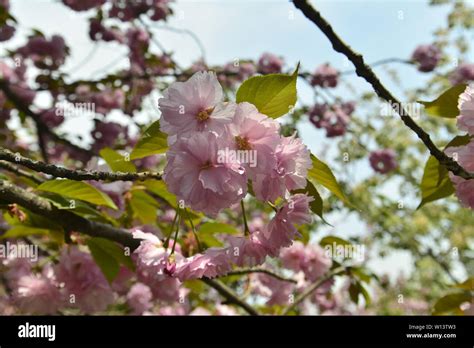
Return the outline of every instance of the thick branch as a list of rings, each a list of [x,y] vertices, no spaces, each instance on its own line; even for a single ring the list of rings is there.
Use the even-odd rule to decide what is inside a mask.
[[[6,149],[0,148],[0,160],[6,161],[22,165],[37,172],[40,172],[54,176],[54,177],[65,178],[78,181],[86,180],[109,181],[135,181],[151,179],[161,180],[161,174],[154,172],[129,173],[115,172],[90,171],[82,170],[72,170],[54,165],[45,163],[40,161],[36,161],[12,152]]]
[[[132,234],[128,231],[123,229],[114,227],[110,225],[92,221],[81,217],[68,211],[56,208],[51,202],[28,191],[3,180],[0,180],[0,198],[7,203],[11,204],[15,203],[35,213],[46,217],[54,221],[62,226],[66,229],[81,232],[90,236],[106,238],[117,242],[125,246],[128,246],[134,249],[139,246],[139,241],[133,238]]]
[[[413,119],[402,105],[381,82],[370,67],[366,64],[362,55],[352,50],[334,31],[330,24],[322,17],[320,13],[316,10],[305,0],[293,0],[294,5],[303,12],[303,14],[319,28],[326,36],[332,44],[334,50],[345,55],[355,66],[357,75],[363,78],[371,85],[378,96],[390,103],[392,107],[400,116],[405,125],[414,131],[435,158],[450,171],[454,174],[465,179],[474,179],[474,174],[468,172],[455,161],[449,157],[434,144],[430,137]]]

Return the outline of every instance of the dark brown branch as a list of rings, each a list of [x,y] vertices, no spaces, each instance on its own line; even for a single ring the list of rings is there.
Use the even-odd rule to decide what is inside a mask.
[[[21,176],[26,178],[36,183],[36,184],[40,184],[44,181],[33,174],[31,173],[16,167],[16,166],[6,161],[0,160],[0,168],[15,174],[18,176]]]
[[[139,241],[133,238],[132,234],[128,231],[123,229],[114,227],[110,225],[92,221],[79,216],[65,210],[56,208],[51,202],[4,180],[0,180],[0,196],[2,200],[9,204],[17,204],[35,213],[46,217],[54,221],[62,226],[66,229],[81,232],[90,236],[106,238],[117,242],[125,246],[135,249],[139,245]]]
[[[39,115],[34,112],[26,105],[23,102],[10,88],[8,82],[0,78],[0,88],[8,99],[12,102],[17,109],[33,119],[36,125],[37,125],[38,135],[40,137],[45,135],[54,142],[63,144],[67,146],[77,152],[90,157],[94,155],[93,151],[85,149],[79,146],[72,143],[68,140],[58,135],[54,132],[46,125],[42,121]]]
[[[402,105],[381,82],[370,67],[366,64],[362,55],[352,50],[334,31],[330,24],[323,18],[319,12],[315,9],[305,0],[293,0],[294,5],[303,12],[303,14],[319,28],[324,33],[331,43],[335,51],[344,54],[355,66],[357,75],[365,79],[371,85],[378,96],[388,102],[392,107],[400,116],[405,125],[414,131],[435,158],[450,171],[454,174],[465,179],[474,179],[474,174],[468,172],[455,161],[449,157],[434,144],[430,137],[413,119]]]
[[[271,271],[267,269],[261,268],[244,268],[246,269],[242,269],[234,270],[226,274],[225,277],[235,275],[241,275],[253,273],[261,273],[266,274],[270,276],[279,280],[293,283],[297,283],[297,281],[293,279],[282,276]]]
[[[45,163],[40,161],[36,161],[12,152],[6,149],[0,148],[0,160],[8,161],[9,162],[19,164],[35,171],[40,172],[54,176],[54,177],[65,178],[78,181],[86,180],[107,181],[136,181],[150,179],[161,180],[161,174],[154,172],[129,173],[115,172],[92,171],[80,170],[72,170],[54,165]]]
[[[231,303],[237,304],[245,310],[248,314],[256,316],[260,314],[255,310],[255,309],[242,300],[228,287],[223,283],[217,280],[210,279],[206,278],[203,278],[202,281],[208,285],[214,288],[217,292],[223,296]]]

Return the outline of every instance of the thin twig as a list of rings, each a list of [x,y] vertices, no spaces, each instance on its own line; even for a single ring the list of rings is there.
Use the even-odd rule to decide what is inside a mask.
[[[271,271],[267,269],[261,268],[243,268],[245,269],[240,269],[234,270],[226,274],[225,277],[235,275],[241,275],[255,273],[261,273],[266,274],[279,280],[294,283],[296,284],[297,282],[296,280],[282,276]]]
[[[0,160],[8,161],[9,162],[19,164],[35,171],[51,175],[54,177],[63,178],[79,181],[85,180],[108,181],[137,181],[151,179],[161,180],[161,174],[154,172],[142,172],[138,173],[120,172],[86,171],[88,170],[73,170],[46,163],[40,161],[36,161],[12,152],[6,149],[0,148]]]
[[[295,299],[293,303],[286,307],[282,313],[282,315],[286,315],[305,299],[326,282],[335,276],[346,272],[346,267],[338,267],[333,270],[323,277],[318,280],[310,286],[301,294]]]
[[[0,168],[1,168],[17,175],[17,176],[21,176],[26,178],[32,181],[37,184],[40,184],[44,181],[33,174],[26,171],[17,167],[14,165],[6,161],[0,160]]]

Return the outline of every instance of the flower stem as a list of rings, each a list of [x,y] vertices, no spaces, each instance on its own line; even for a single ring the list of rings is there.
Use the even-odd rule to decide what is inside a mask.
[[[178,210],[176,210],[175,216],[172,223],[169,234],[168,235],[164,243],[164,246],[167,250],[169,243],[169,241],[170,239],[179,214],[179,207]]]
[[[245,208],[243,199],[242,201],[241,199],[241,205],[243,218],[245,230],[245,234],[246,236],[250,234],[250,233],[247,220]]]
[[[185,209],[185,212],[188,219],[192,228],[193,234],[196,240],[198,247],[199,252],[202,252],[202,247],[197,234],[194,224],[189,213],[187,209]]]

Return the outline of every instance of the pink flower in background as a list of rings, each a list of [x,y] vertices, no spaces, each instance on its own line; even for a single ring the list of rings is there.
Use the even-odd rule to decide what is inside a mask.
[[[474,64],[470,63],[461,63],[450,76],[450,80],[453,85],[455,85],[468,82],[470,81],[474,81]]]
[[[412,60],[418,64],[418,70],[422,72],[429,72],[434,70],[442,57],[440,49],[434,45],[419,45],[415,50],[412,55]]]
[[[283,59],[273,54],[269,53],[265,53],[259,58],[258,63],[258,71],[263,74],[266,74],[281,73],[284,63]]]
[[[257,108],[252,104],[245,102],[238,104],[233,121],[228,127],[230,133],[229,140],[231,149],[239,151],[246,151],[248,155],[255,153],[254,161],[249,161],[242,163],[250,179],[255,179],[258,172],[264,174],[272,170],[275,166],[276,162],[275,153],[277,145],[281,142],[279,133],[280,127],[278,122],[258,112]]]
[[[121,89],[106,89],[104,90],[93,94],[92,101],[95,107],[95,111],[105,115],[114,109],[121,109],[125,102],[125,92]]]
[[[350,121],[350,117],[355,108],[355,103],[351,102],[346,102],[341,104],[337,104],[330,106],[326,104],[316,104],[309,110],[310,121],[318,128],[324,128],[326,131],[326,136],[330,138],[333,137],[344,135],[346,132],[347,127]]]
[[[68,247],[63,249],[58,263],[55,270],[58,282],[63,283],[69,299],[69,303],[71,307],[76,308],[77,307],[86,313],[92,313],[105,310],[114,300],[114,295],[110,286],[99,268],[92,258],[90,254],[81,251],[76,247]]]
[[[9,41],[13,36],[14,35],[16,28],[8,24],[4,24],[3,26],[0,26],[0,42]]]
[[[380,150],[372,151],[369,157],[369,161],[373,170],[382,174],[386,174],[392,171],[397,168],[398,164],[396,158],[396,152],[391,149],[384,149]]]
[[[242,236],[229,236],[228,240],[230,245],[229,251],[228,251],[232,259],[232,262],[238,266],[243,267],[251,267],[263,264],[268,253],[268,251],[266,247],[259,238],[259,232],[253,233],[248,237]]]
[[[51,108],[40,113],[40,116],[41,120],[47,127],[52,128],[58,127],[60,125],[64,122],[64,116],[62,115],[60,110],[56,108]]]
[[[75,11],[86,11],[96,7],[98,7],[102,5],[107,1],[105,0],[62,0],[63,3],[70,8]]]
[[[216,306],[216,311],[215,315],[222,316],[231,316],[238,315],[238,314],[235,309],[231,306],[227,305],[219,304],[217,305]]]
[[[121,43],[125,43],[125,37],[123,33],[117,28],[108,28],[104,26],[100,20],[94,18],[90,20],[89,35],[92,41],[97,41],[102,40],[106,42],[115,41]]]
[[[126,297],[128,306],[132,309],[132,314],[140,315],[152,308],[152,300],[153,296],[151,290],[147,285],[140,283],[135,283],[131,288]]]
[[[464,92],[459,96],[458,107],[460,111],[460,115],[457,118],[457,125],[460,130],[467,131],[469,134],[474,135],[474,87],[468,86]]]
[[[13,300],[15,304],[23,313],[34,314],[50,315],[56,313],[63,303],[63,298],[61,293],[54,278],[54,274],[51,268],[45,267],[42,274],[34,274],[24,275],[19,278],[13,296]]]
[[[313,283],[315,281],[327,273],[332,265],[332,261],[326,254],[324,249],[317,244],[310,244],[306,248],[305,262],[301,266],[306,278]]]
[[[220,135],[224,129],[224,126],[232,121],[235,111],[236,106],[232,103],[223,104],[223,91],[214,73],[210,72],[197,72],[190,79],[185,82],[175,82],[168,87],[163,93],[163,97],[159,99],[159,106],[162,113],[160,121],[161,130],[171,136],[175,135],[179,138],[189,136],[196,132],[207,130],[215,131]]]
[[[221,210],[239,202],[247,193],[247,179],[244,168],[234,159],[219,155],[220,144],[217,136],[214,132],[195,133],[189,139],[183,139],[172,145],[167,154],[168,162],[165,168],[163,177],[168,187],[169,191],[173,193],[188,206],[195,210],[214,216]]]
[[[270,306],[275,305],[289,305],[294,298],[292,296],[295,289],[295,284],[277,279],[269,275],[265,274],[252,274],[251,277],[251,287],[253,292],[264,297],[268,297],[266,304]]]
[[[119,124],[114,122],[108,122],[96,121],[95,126],[91,133],[92,137],[94,140],[92,147],[95,151],[98,151],[105,147],[111,147],[118,142],[125,142],[128,136],[128,127]]]
[[[282,137],[281,142],[277,147],[275,151],[276,163],[272,170],[267,174],[258,174],[253,182],[253,188],[257,198],[261,200],[274,202],[279,197],[283,197],[287,191],[303,188],[306,186],[306,181],[307,171],[313,166],[310,157],[310,153],[306,146],[302,143],[301,139],[292,136],[290,137]]]
[[[337,86],[338,82],[339,72],[328,64],[323,64],[317,68],[313,74],[311,81],[311,85],[316,86],[333,88]]]
[[[41,35],[36,36],[30,37],[26,45],[17,49],[17,53],[26,58],[30,58],[36,66],[41,69],[56,69],[63,64],[70,49],[66,45],[64,39],[58,35],[53,35],[49,40]]]

